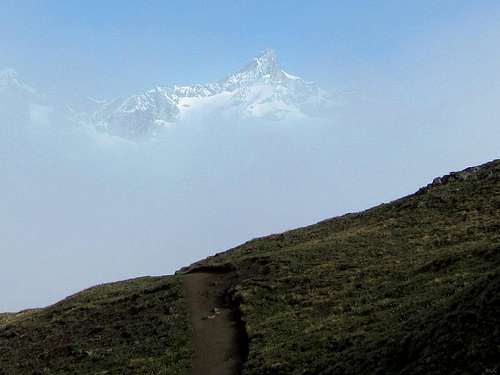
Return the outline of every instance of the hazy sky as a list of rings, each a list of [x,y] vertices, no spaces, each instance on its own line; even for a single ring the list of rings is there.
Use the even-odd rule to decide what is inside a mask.
[[[498,109],[500,101],[500,6],[491,1],[416,1],[105,1],[2,1],[0,5],[0,67],[12,67],[41,92],[53,93],[62,102],[76,96],[110,97],[135,93],[162,84],[214,81],[239,68],[263,48],[273,47],[286,70],[336,92],[340,105],[330,119],[293,123],[202,123],[176,129],[154,142],[135,143],[95,137],[65,128],[63,124],[47,124],[31,128],[0,117],[0,250],[2,269],[0,276],[0,311],[45,305],[93,284],[141,275],[170,273],[186,264],[259,235],[281,231],[347,212],[358,210],[413,192],[439,175],[497,158],[500,136]]]
[[[471,19],[481,23],[483,18],[499,12],[499,6],[492,1],[443,0],[396,1],[392,0],[356,1],[314,1],[292,0],[258,1],[254,0],[202,1],[185,0],[179,1],[81,1],[35,0],[31,1],[3,0],[0,4],[0,66],[13,66],[30,81],[47,89],[104,97],[136,92],[159,84],[188,83],[219,79],[236,69],[264,48],[275,48],[281,59],[291,71],[300,72],[309,79],[332,85],[351,83],[360,72],[385,67],[398,59],[410,45],[419,40],[430,38],[450,27],[457,27]]]

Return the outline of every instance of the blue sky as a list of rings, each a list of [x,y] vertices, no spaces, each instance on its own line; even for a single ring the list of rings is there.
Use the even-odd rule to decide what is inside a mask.
[[[136,92],[158,84],[188,83],[215,80],[239,68],[260,50],[267,47],[277,50],[281,63],[290,71],[329,86],[347,86],[362,72],[386,65],[398,59],[407,47],[418,40],[469,19],[479,19],[499,10],[492,1],[429,0],[409,1],[239,1],[73,1],[28,1],[4,0],[0,6],[0,66],[15,68],[30,82],[47,90],[105,97]]]

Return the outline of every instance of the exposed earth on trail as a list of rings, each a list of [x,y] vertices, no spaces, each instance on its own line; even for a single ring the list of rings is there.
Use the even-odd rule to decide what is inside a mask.
[[[240,326],[239,318],[235,310],[231,309],[231,303],[228,291],[231,281],[231,274],[223,273],[195,272],[183,275],[183,282],[186,294],[186,300],[191,319],[193,335],[193,358],[191,375],[233,375],[239,373],[245,354],[241,336],[243,331]]]

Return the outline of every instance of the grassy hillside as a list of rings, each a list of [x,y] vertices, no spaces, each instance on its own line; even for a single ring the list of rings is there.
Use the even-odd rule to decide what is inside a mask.
[[[190,372],[191,332],[182,281],[185,273],[199,271],[216,272],[226,281],[214,284],[218,288],[228,288],[226,295],[243,321],[246,332],[243,352],[247,356],[243,369],[243,375],[454,374],[500,374],[500,160],[494,162],[443,177],[412,195],[362,212],[335,218],[307,227],[250,241],[238,247],[199,262],[183,270],[176,276],[138,279],[96,287],[82,292],[47,308],[14,314],[0,314],[0,375],[39,374],[186,374]]]
[[[449,175],[408,197],[355,214],[350,214],[296,230],[255,240],[194,265],[190,269],[203,268],[234,269],[240,280],[232,289],[233,298],[240,305],[249,339],[249,353],[243,374],[488,374],[500,370],[500,164],[496,161],[480,167]]]
[[[183,293],[177,277],[149,277],[104,285],[81,292],[45,309],[27,311],[22,313],[0,315],[0,375],[21,374],[32,375],[39,374],[103,374],[185,375],[189,366],[190,354],[190,334],[183,302]]]

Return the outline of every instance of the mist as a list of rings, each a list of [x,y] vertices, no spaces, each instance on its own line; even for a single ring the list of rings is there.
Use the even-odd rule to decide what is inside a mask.
[[[2,102],[0,110],[0,227],[2,263],[0,278],[0,312],[47,305],[81,289],[100,283],[139,276],[168,274],[185,265],[258,236],[279,232],[341,214],[356,211],[412,193],[439,175],[497,158],[500,129],[498,122],[498,105],[500,98],[500,55],[497,43],[499,33],[497,27],[472,21],[468,25],[413,41],[403,53],[386,64],[359,72],[349,88],[334,87],[339,103],[328,118],[283,122],[208,117],[179,124],[150,139],[133,142],[69,124],[54,115],[51,106],[25,108],[18,102]]]

